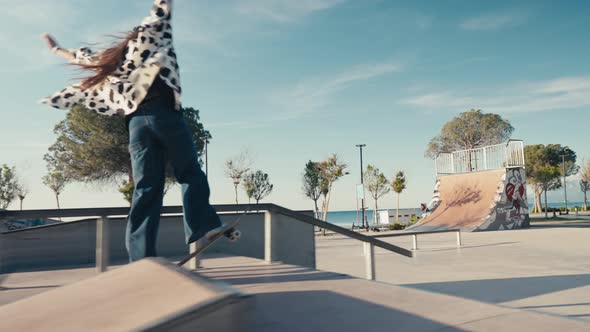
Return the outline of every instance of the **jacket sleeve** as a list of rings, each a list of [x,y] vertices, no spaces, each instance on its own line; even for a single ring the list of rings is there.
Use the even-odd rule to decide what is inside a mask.
[[[78,64],[89,65],[94,63],[97,59],[97,54],[87,47],[83,47],[81,48],[68,50],[74,57],[75,58],[69,62],[73,64]]]
[[[172,7],[171,0],[155,0],[149,17],[145,18],[142,23],[142,25],[153,23],[160,21],[169,21],[171,18],[171,11]]]

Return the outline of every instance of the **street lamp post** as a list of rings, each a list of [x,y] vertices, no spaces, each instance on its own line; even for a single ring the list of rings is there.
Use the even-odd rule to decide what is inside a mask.
[[[205,139],[205,144],[204,148],[205,156],[205,171],[206,177],[208,180],[208,142],[209,144],[208,139]]]
[[[565,213],[568,214],[569,214],[567,198],[567,188],[566,177],[565,158],[565,154],[563,154],[562,156],[561,154],[562,160],[562,165],[563,177],[564,193],[565,209]]]
[[[361,220],[362,226],[368,229],[368,223],[366,223],[365,211],[364,196],[364,190],[363,169],[363,156],[362,149],[367,145],[365,144],[360,144],[356,145],[360,150],[360,171],[361,185],[363,189],[363,194],[361,198],[362,219]]]

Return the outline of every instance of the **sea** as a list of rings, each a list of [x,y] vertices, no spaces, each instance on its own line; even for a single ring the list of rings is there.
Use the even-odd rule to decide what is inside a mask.
[[[357,211],[353,210],[343,211],[328,211],[327,221],[336,225],[347,228],[351,228],[353,224],[358,225],[357,220]],[[366,209],[366,219],[371,225],[373,218],[373,209]],[[562,202],[555,202],[553,203],[548,203],[549,207],[554,208],[564,207],[566,205]],[[583,202],[568,202],[568,207],[583,206]],[[529,208],[533,208],[533,205],[529,203]],[[358,215],[359,215],[358,220],[361,220],[359,210]]]

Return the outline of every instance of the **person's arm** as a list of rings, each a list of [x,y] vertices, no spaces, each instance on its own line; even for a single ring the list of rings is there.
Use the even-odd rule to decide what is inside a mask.
[[[172,0],[155,0],[151,12],[151,16],[156,18],[160,20],[170,20],[171,16],[172,4]]]
[[[85,47],[77,49],[70,50],[61,48],[53,37],[46,33],[42,35],[42,39],[46,42],[49,48],[57,55],[70,61],[70,63],[79,64],[91,64],[95,62],[95,54],[89,48]]]
[[[172,0],[155,0],[151,10],[150,15],[142,21],[141,26],[148,26],[160,22],[168,21],[171,19],[172,7]]]
[[[71,61],[75,59],[75,55],[73,54],[68,50],[63,49],[59,47],[57,43],[53,37],[46,33],[42,34],[42,38],[46,43],[50,50],[51,49],[53,53],[66,59]]]

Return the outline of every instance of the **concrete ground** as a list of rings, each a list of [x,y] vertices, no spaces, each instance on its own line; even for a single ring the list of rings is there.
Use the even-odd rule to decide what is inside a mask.
[[[533,222],[533,228],[524,230],[471,233],[462,233],[463,247],[457,250],[455,233],[449,233],[418,236],[419,247],[414,258],[408,258],[376,248],[376,280],[409,288],[450,295],[509,308],[523,309],[527,311],[590,322],[590,230],[589,219],[576,222],[551,221]],[[359,277],[364,277],[364,259],[362,245],[356,241],[336,235],[316,238],[318,269],[343,273]],[[407,248],[412,246],[412,237],[381,238],[379,239]]]
[[[254,318],[257,323],[256,331],[336,331],[381,331],[385,328],[401,331],[590,331],[590,248],[590,227],[584,227],[585,222],[565,223],[558,221],[556,226],[547,222],[535,223],[533,228],[525,230],[473,233],[463,233],[463,247],[457,250],[455,233],[419,236],[419,247],[413,259],[376,249],[377,282],[362,280],[364,273],[364,258],[360,242],[335,235],[316,238],[318,271],[278,263],[269,265],[259,260],[241,257],[207,256],[198,272],[215,280],[228,283],[246,293],[255,295],[256,307]],[[94,276],[94,268],[74,267],[66,270],[15,273],[0,276],[0,306],[27,297]],[[411,248],[411,237],[381,239],[407,248]]]
[[[584,331],[590,329],[590,323],[578,320],[531,312],[443,294],[379,282],[373,282],[337,273],[316,270],[278,263],[268,264],[260,260],[242,257],[210,256],[203,260],[203,268],[197,270],[200,274],[215,280],[229,284],[243,292],[254,296],[253,308],[249,308],[249,317],[253,326],[249,331],[265,332],[276,331],[334,331],[345,332],[362,331],[412,331],[419,332],[442,331],[571,331]],[[48,291],[49,281],[58,287],[60,283],[66,284],[91,277],[92,269],[78,268],[68,270],[19,273],[9,274],[2,284],[8,288],[0,293],[0,297],[5,303],[8,296],[17,301],[16,295],[31,296],[22,292],[26,289],[39,293]],[[120,294],[123,302],[128,295],[135,297],[142,295],[140,291],[133,294]],[[169,301],[174,299],[146,298],[145,301]],[[112,298],[114,304],[120,301],[116,298]],[[75,309],[67,314],[75,315]]]

